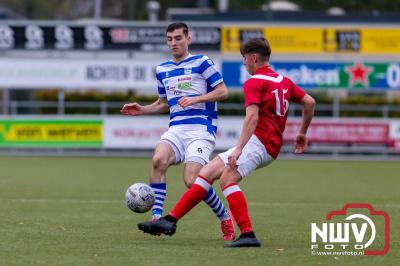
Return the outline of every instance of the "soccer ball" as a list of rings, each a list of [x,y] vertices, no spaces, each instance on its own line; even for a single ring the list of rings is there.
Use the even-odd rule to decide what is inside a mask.
[[[155,196],[154,192],[151,187],[146,184],[142,183],[138,183],[131,185],[128,189],[125,194],[125,200],[128,208],[134,212],[138,213],[142,213],[146,212],[150,210],[154,204],[155,200]]]

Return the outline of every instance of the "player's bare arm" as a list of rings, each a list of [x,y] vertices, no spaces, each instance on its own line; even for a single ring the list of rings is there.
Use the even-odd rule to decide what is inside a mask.
[[[314,111],[316,103],[315,101],[310,95],[306,94],[301,100],[300,103],[303,107],[302,121],[299,132],[296,137],[295,142],[295,153],[303,153],[307,147],[307,139],[306,134],[314,114]]]
[[[126,115],[130,115],[134,116],[152,114],[159,114],[168,113],[169,109],[166,98],[159,98],[153,103],[152,104],[143,106],[136,102],[132,103],[125,104],[120,111],[122,114]]]
[[[192,97],[182,97],[178,102],[179,105],[184,108],[198,103],[209,102],[225,100],[227,98],[228,94],[228,89],[223,82],[215,86],[214,90],[206,94],[198,96]]]
[[[244,147],[249,140],[250,138],[253,134],[257,125],[258,120],[259,116],[259,106],[255,104],[250,104],[246,109],[246,114],[245,119],[243,125],[241,134],[235,150],[228,158],[229,165],[233,168],[237,167],[236,166],[237,160],[241,154]]]

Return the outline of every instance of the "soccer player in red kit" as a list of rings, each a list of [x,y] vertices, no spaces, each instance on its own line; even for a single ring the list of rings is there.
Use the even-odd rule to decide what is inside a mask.
[[[288,113],[289,105],[291,101],[299,103],[303,106],[302,122],[295,140],[295,153],[303,153],[307,146],[306,134],[314,113],[315,103],[314,99],[297,86],[289,79],[273,71],[269,65],[269,60],[271,49],[267,40],[263,38],[256,38],[250,40],[242,45],[240,51],[244,59],[244,64],[251,77],[243,84],[246,110],[246,115],[239,140],[236,146],[217,156],[208,164],[202,168],[195,182],[189,190],[187,190],[169,214],[157,221],[151,222],[143,222],[138,224],[139,229],[147,233],[153,234],[155,232],[171,235],[175,234],[177,221],[181,218],[203,199],[215,180],[220,179],[220,185],[223,193],[227,200],[234,219],[241,231],[241,235],[235,240],[225,245],[224,247],[259,247],[261,244],[254,234],[248,211],[246,200],[238,184],[244,178],[254,170],[268,165],[276,159],[282,146],[282,136],[284,131]]]

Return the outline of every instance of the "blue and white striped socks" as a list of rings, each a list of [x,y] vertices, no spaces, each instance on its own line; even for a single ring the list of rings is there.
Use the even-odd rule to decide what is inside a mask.
[[[212,210],[215,214],[221,221],[229,219],[229,214],[227,210],[217,195],[212,186],[203,200]],[[161,217],[163,213],[163,207],[166,196],[166,183],[151,183],[150,186],[155,193],[156,198],[155,203],[152,209],[152,216],[157,219]]]
[[[222,221],[230,218],[227,210],[217,195],[212,186],[203,200],[204,201],[205,201],[219,219]]]
[[[166,195],[166,183],[151,183],[150,186],[153,190],[155,194],[155,201],[154,205],[152,209],[152,216],[157,219],[161,217],[163,212],[163,207]]]

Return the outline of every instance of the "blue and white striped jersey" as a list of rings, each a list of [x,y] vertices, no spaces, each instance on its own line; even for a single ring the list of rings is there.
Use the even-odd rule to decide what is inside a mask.
[[[178,100],[184,96],[188,97],[193,96],[203,95],[213,90],[215,86],[223,82],[222,76],[216,69],[213,61],[206,56],[202,55],[193,55],[189,54],[187,58],[178,63],[172,61],[168,61],[161,64],[156,68],[156,72],[158,87],[158,93],[160,98],[167,98],[168,103],[170,110],[170,121],[169,126],[182,125],[189,129],[205,129],[215,136],[217,129],[217,103],[213,102],[201,103],[190,106],[184,109],[178,105]]]

